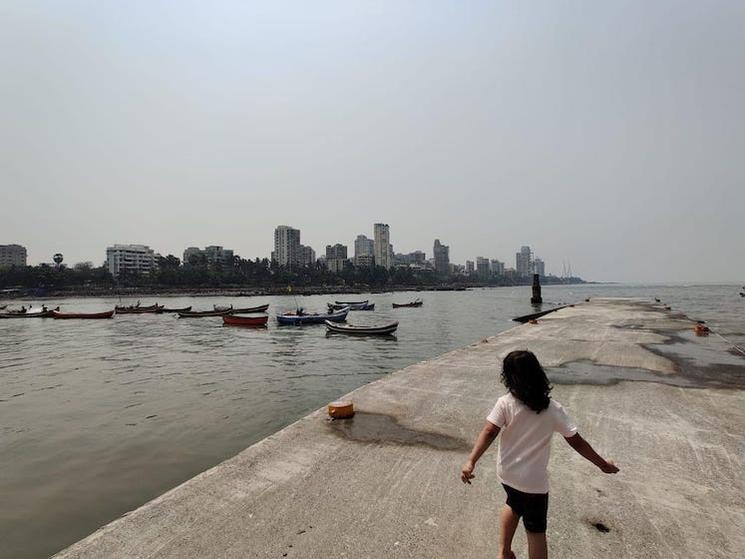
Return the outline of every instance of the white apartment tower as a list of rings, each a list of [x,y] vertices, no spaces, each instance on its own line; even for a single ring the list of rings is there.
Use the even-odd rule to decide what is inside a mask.
[[[284,267],[292,268],[298,265],[301,259],[300,246],[300,230],[284,225],[279,225],[274,232],[274,250],[272,254],[272,260]]]
[[[390,270],[391,264],[390,233],[388,224],[376,223],[374,226],[374,256],[376,264]]]
[[[533,273],[533,254],[529,246],[521,246],[520,252],[516,253],[516,272],[519,277],[530,277]]]
[[[354,255],[355,257],[371,255],[372,257],[374,254],[374,240],[368,238],[364,235],[358,235],[355,241],[354,248]]]
[[[157,269],[157,259],[159,255],[155,254],[154,250],[145,245],[134,245],[136,244],[124,245],[116,244],[106,249],[107,261],[107,267],[112,276],[117,277],[124,271],[131,273],[146,275],[149,274]]]

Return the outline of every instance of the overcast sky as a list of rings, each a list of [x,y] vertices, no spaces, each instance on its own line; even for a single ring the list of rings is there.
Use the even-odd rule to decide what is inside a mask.
[[[424,250],[430,257],[435,237],[451,247],[451,261],[460,263],[481,255],[513,263],[518,246],[528,243],[559,274],[564,260],[586,279],[630,281],[745,281],[745,1],[648,1],[454,1],[138,2],[4,0],[0,5],[0,242],[26,245],[31,263],[47,261],[59,250],[67,262],[104,261],[107,244],[144,242],[163,254],[181,254],[185,246],[224,245],[245,257],[270,256],[274,226],[285,223],[301,229],[301,240],[321,254],[326,244],[341,242],[352,248],[356,234],[372,235],[373,222],[389,222],[395,251]]]

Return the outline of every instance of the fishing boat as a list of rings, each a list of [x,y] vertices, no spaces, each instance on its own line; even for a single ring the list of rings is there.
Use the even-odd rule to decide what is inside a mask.
[[[377,326],[343,325],[334,323],[330,321],[325,321],[328,332],[352,335],[379,335],[384,336],[391,335],[397,330],[398,322]]]
[[[179,311],[178,314],[179,318],[187,318],[208,317],[223,316],[230,313],[230,310],[214,311],[216,310],[208,311]]]
[[[158,313],[164,306],[156,304],[147,306],[116,306],[115,309],[116,313],[121,314],[135,314]]]
[[[337,301],[333,302],[337,305],[344,306],[349,306],[360,305],[365,304],[369,302],[369,300],[366,300],[362,301]]]
[[[243,316],[232,314],[228,314],[222,316],[224,325],[252,327],[261,327],[267,325],[268,315],[256,316]]]
[[[277,315],[277,322],[281,325],[321,324],[327,321],[336,322],[344,322],[350,309],[346,307],[336,313],[318,314],[319,313],[310,314],[286,313],[281,315]]]
[[[52,311],[42,311],[35,311],[22,313],[18,312],[0,313],[0,319],[25,318],[47,318],[52,316]]]
[[[230,310],[230,314],[256,313],[260,313],[265,312],[269,308],[269,304],[260,305],[255,307],[239,308],[234,309]]]
[[[96,313],[65,313],[54,310],[55,311],[50,311],[54,319],[109,319],[113,317],[116,311],[113,308],[111,311],[107,311]]]
[[[416,307],[420,307],[423,305],[423,301],[421,299],[417,299],[408,303],[399,304],[395,303],[392,303],[392,307],[395,308]]]
[[[363,302],[365,303],[351,304],[343,304],[333,303],[335,304],[328,303],[327,305],[330,313],[331,312],[342,309],[346,307],[353,311],[373,311],[375,307],[375,303]]]
[[[169,313],[190,312],[192,308],[192,306],[187,306],[189,307],[177,308],[168,308],[162,307],[157,311],[156,311],[158,314]]]

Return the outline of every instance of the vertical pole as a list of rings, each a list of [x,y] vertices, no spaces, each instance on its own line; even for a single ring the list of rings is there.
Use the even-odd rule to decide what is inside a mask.
[[[531,304],[537,305],[542,304],[541,287],[539,278],[539,274],[533,274],[532,295],[531,300]]]

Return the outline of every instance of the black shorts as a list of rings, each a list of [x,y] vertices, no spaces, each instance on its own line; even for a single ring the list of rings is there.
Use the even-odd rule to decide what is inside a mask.
[[[505,484],[502,484],[507,494],[507,503],[518,516],[522,517],[524,526],[527,531],[537,533],[545,533],[547,527],[548,493],[542,494],[538,494],[524,493]]]

